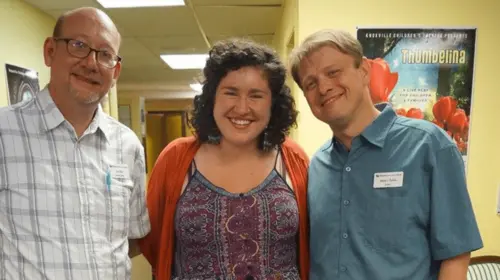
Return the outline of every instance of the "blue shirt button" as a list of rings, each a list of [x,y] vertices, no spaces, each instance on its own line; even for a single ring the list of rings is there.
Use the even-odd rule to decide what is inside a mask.
[[[351,170],[351,167],[346,167],[345,171],[346,170],[348,172],[352,171]]]
[[[348,200],[344,200],[343,203],[345,205],[349,205],[350,201]]]
[[[348,234],[346,233],[345,233],[341,236],[345,239],[349,238],[348,237]]]
[[[348,269],[344,266],[341,266],[340,269],[341,272],[344,272]]]

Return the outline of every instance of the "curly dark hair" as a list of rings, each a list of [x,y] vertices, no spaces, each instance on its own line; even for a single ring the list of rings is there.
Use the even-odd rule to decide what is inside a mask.
[[[211,138],[220,137],[220,132],[214,120],[213,113],[216,91],[221,80],[230,72],[249,66],[254,66],[262,69],[267,78],[272,97],[271,117],[267,127],[259,137],[258,146],[259,150],[266,151],[282,144],[289,132],[291,127],[295,126],[298,113],[295,107],[295,102],[291,94],[290,88],[285,84],[286,76],[286,69],[274,50],[266,46],[247,39],[231,39],[217,42],[209,52],[209,57],[203,70],[204,79],[202,83],[202,93],[194,98],[193,108],[189,122],[195,133],[200,143],[212,142]]]

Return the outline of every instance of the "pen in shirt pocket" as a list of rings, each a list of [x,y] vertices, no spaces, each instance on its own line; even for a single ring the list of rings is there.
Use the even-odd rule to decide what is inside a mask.
[[[105,181],[108,192],[110,192],[111,184],[111,173],[109,169],[108,169],[106,173],[106,176]]]

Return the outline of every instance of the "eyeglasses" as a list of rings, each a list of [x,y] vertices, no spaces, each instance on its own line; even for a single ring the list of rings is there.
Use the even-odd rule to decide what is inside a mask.
[[[110,52],[106,50],[99,50],[92,48],[87,44],[78,40],[65,38],[54,38],[55,41],[62,41],[66,42],[67,50],[69,54],[75,57],[80,58],[86,58],[93,50],[96,54],[96,59],[99,64],[107,68],[111,69],[116,67],[116,66],[122,59],[121,57]]]

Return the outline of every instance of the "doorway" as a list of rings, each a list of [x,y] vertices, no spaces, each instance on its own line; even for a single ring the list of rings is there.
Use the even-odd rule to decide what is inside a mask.
[[[146,118],[146,138],[145,142],[146,150],[146,162],[148,175],[150,173],[159,155],[166,146],[172,141],[178,138],[186,136],[187,114],[185,111],[152,111],[147,113]]]

